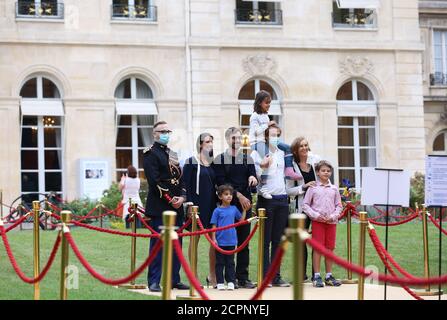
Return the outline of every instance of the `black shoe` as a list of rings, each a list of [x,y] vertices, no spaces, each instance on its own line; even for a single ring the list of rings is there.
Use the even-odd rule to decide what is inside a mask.
[[[256,285],[250,280],[240,280],[242,281],[238,281],[238,284],[239,288],[252,289],[256,288]]]
[[[277,279],[273,280],[272,285],[275,287],[290,287],[290,283],[289,283],[285,281],[281,278],[275,278]]]
[[[157,283],[151,283],[153,284],[149,285],[149,291],[154,292],[161,292],[161,288],[159,284]]]
[[[190,288],[189,286],[180,282],[172,286],[173,289],[184,290],[189,290]]]

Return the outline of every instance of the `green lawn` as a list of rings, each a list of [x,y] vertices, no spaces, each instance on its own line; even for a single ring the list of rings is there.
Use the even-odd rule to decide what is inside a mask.
[[[72,232],[74,239],[87,259],[99,272],[108,277],[115,278],[126,276],[129,272],[130,238],[111,235],[75,228]],[[389,240],[389,251],[403,267],[416,276],[423,276],[422,225],[418,222],[412,222],[396,227],[390,227]],[[80,271],[79,280],[79,289],[69,290],[68,297],[72,300],[78,300],[151,299],[158,299],[149,296],[133,293],[105,285],[90,276],[77,260],[74,254],[70,251],[70,263],[78,267]],[[23,282],[17,277],[10,264],[2,244],[0,244],[0,299],[33,299],[33,286]],[[14,253],[19,262],[20,266],[28,276],[32,276],[32,231],[11,231],[8,235]],[[59,299],[60,257],[58,253],[55,263],[47,276],[41,284],[41,299]],[[438,272],[438,230],[430,224],[429,232],[430,238],[431,273],[434,277]],[[201,238],[199,245],[199,279],[203,284],[208,271],[208,244],[205,238]],[[46,262],[56,236],[56,232],[48,231],[41,233],[41,264]],[[346,257],[346,224],[339,224],[338,228],[336,253],[342,257]],[[367,236],[367,250],[366,265],[376,265],[382,273],[383,267],[373,248]],[[251,256],[250,275],[252,280],[256,281],[257,239],[255,235],[251,243]],[[142,263],[147,254],[149,239],[138,239],[137,246],[137,266]],[[290,246],[282,264],[282,275],[287,280],[291,280],[292,263]],[[353,224],[353,261],[357,263],[358,232],[358,224]],[[447,274],[447,242],[445,237],[442,256],[443,274]],[[334,274],[339,278],[345,278],[347,272],[335,265]],[[384,241],[384,227],[376,227],[379,237]],[[146,283],[146,272],[142,273],[138,279],[137,283]],[[185,239],[183,252],[187,252],[188,239]],[[182,271],[182,280],[186,283],[186,277]],[[310,258],[308,272],[310,274]],[[138,232],[145,232],[142,228]]]

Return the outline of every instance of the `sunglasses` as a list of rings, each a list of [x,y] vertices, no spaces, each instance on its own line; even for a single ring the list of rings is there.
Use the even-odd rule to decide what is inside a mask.
[[[156,132],[164,134],[170,134],[173,132],[170,130],[156,130],[158,131],[154,131]]]

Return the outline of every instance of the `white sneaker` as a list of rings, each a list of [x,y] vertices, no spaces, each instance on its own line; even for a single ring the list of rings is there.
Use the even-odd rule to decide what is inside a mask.
[[[235,286],[233,282],[228,282],[227,285],[227,290],[234,290],[235,288]]]
[[[217,289],[220,290],[225,290],[225,286],[222,282],[221,284],[217,284]]]
[[[265,199],[272,199],[272,195],[270,193],[266,192],[261,189],[259,191],[259,195],[263,197]]]

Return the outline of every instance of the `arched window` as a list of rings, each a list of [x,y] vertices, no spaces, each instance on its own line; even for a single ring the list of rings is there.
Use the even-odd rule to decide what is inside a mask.
[[[152,130],[157,117],[157,109],[153,97],[153,93],[149,85],[144,81],[135,77],[131,77],[125,79],[120,82],[115,91],[117,120],[116,153],[116,167],[117,173],[116,177],[118,181],[129,165],[136,167],[139,172],[140,177],[144,178],[143,165],[143,152],[144,148],[150,146],[153,142]]]
[[[25,82],[20,91],[21,103],[21,192],[23,201],[29,205],[35,200],[42,200],[47,193],[54,192],[63,198],[63,146],[62,137],[64,112],[61,97],[61,93],[56,84],[51,80],[43,76],[37,76],[29,79]]]
[[[439,133],[438,134],[434,140],[433,143],[432,150],[433,148],[433,153],[438,154],[447,154],[447,129],[445,130],[444,130]]]
[[[338,149],[339,181],[341,187],[343,179],[348,179],[357,189],[361,189],[361,176],[362,168],[369,167],[376,167],[378,162],[377,145],[377,132],[376,128],[377,106],[373,94],[366,84],[356,80],[351,80],[343,85],[337,93],[338,134]]]
[[[253,105],[256,93],[262,90],[269,92],[272,97],[272,100],[269,112],[269,116],[271,120],[275,120],[279,124],[281,125],[281,113],[280,102],[278,99],[278,95],[272,85],[266,81],[258,79],[254,79],[247,82],[242,88],[239,93],[238,97],[240,108],[240,118],[239,116],[240,121],[239,125],[242,130],[246,130],[248,134],[248,129],[250,124],[249,121],[250,117],[253,112]]]

